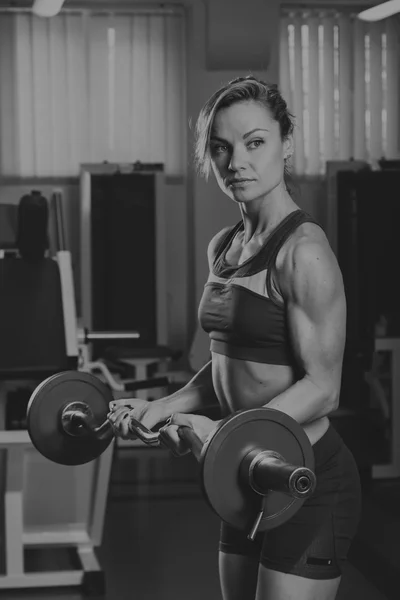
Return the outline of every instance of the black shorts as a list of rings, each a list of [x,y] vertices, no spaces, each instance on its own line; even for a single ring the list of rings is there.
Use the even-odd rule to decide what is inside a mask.
[[[326,433],[313,445],[317,483],[315,493],[307,500],[290,520],[276,528],[258,534],[253,542],[247,540],[247,532],[242,532],[224,523],[221,527],[220,552],[257,557],[261,564],[269,569],[313,579],[332,579],[341,575],[342,567],[347,558],[348,551],[357,529],[361,512],[361,488],[358,469],[353,456],[331,424]]]

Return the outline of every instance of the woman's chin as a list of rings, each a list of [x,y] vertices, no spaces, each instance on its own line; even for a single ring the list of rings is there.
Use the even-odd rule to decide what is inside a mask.
[[[250,191],[242,190],[235,190],[230,193],[233,200],[239,203],[243,203],[243,202],[247,203],[252,201],[258,198],[258,194],[255,194],[253,190],[252,194]]]

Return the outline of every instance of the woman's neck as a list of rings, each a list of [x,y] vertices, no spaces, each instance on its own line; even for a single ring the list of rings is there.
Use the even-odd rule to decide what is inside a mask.
[[[279,201],[262,202],[257,205],[257,201],[250,203],[241,203],[240,208],[244,225],[244,243],[247,243],[254,239],[259,238],[265,240],[281,221],[289,214],[300,208],[287,193],[287,196],[279,199]]]

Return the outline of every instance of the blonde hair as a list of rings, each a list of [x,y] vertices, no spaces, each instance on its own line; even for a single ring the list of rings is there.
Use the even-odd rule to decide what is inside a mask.
[[[211,132],[216,114],[220,109],[229,107],[235,103],[252,100],[258,102],[267,108],[275,121],[279,122],[281,139],[285,140],[293,133],[294,125],[294,117],[288,110],[287,105],[280,93],[276,84],[268,84],[250,75],[246,77],[235,79],[214,93],[205,104],[201,110],[196,124],[195,135],[195,162],[199,172],[207,179],[209,175],[211,163],[209,144]],[[286,163],[285,165],[285,175],[289,175]]]

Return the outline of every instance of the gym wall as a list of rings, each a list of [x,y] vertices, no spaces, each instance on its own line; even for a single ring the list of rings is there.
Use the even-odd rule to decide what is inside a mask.
[[[187,178],[181,183],[174,181],[169,186],[167,255],[171,265],[178,265],[171,269],[172,278],[169,282],[171,292],[170,326],[171,343],[178,341],[180,346],[189,347],[197,324],[197,308],[207,274],[206,248],[209,240],[218,230],[239,220],[240,215],[236,206],[224,196],[212,179],[207,183],[195,175],[191,167],[193,155],[193,127],[199,111],[205,100],[220,86],[234,77],[251,72],[268,81],[279,82],[279,0],[246,0],[181,0],[187,11],[187,75],[188,171]],[[37,188],[48,198],[54,186],[62,189],[65,201],[68,238],[73,255],[77,296],[79,301],[79,180],[47,180],[6,182],[0,179],[0,202],[18,202],[23,194]],[[298,199],[301,206],[324,224],[325,181],[317,178],[312,180],[299,179],[300,195]],[[179,255],[182,251],[182,235],[186,240],[189,268],[185,271],[179,270]],[[187,205],[187,222],[182,223],[181,202]],[[182,323],[181,314],[188,311],[187,322]],[[140,0],[140,4],[153,4],[152,0]],[[242,36],[242,43],[237,44],[237,36]],[[182,310],[182,303],[186,304],[186,310]]]
[[[186,202],[185,183],[183,179],[175,178],[167,178],[166,190],[166,220],[165,225],[166,233],[168,318],[169,345],[183,350],[188,345],[187,336],[188,325],[187,320],[187,274],[184,265],[187,252],[186,237],[187,224],[182,220],[184,203]],[[23,180],[19,179],[3,178],[0,182],[0,204],[13,204],[18,205],[20,198],[34,189],[39,189],[49,202],[53,191],[56,187],[62,191],[64,215],[67,233],[67,244],[72,254],[72,263],[74,274],[75,291],[77,303],[78,317],[80,316],[80,300],[81,296],[80,283],[80,190],[78,178],[60,179],[37,178]],[[55,253],[55,234],[50,231],[51,254]],[[50,217],[49,226],[51,230],[54,223]]]

